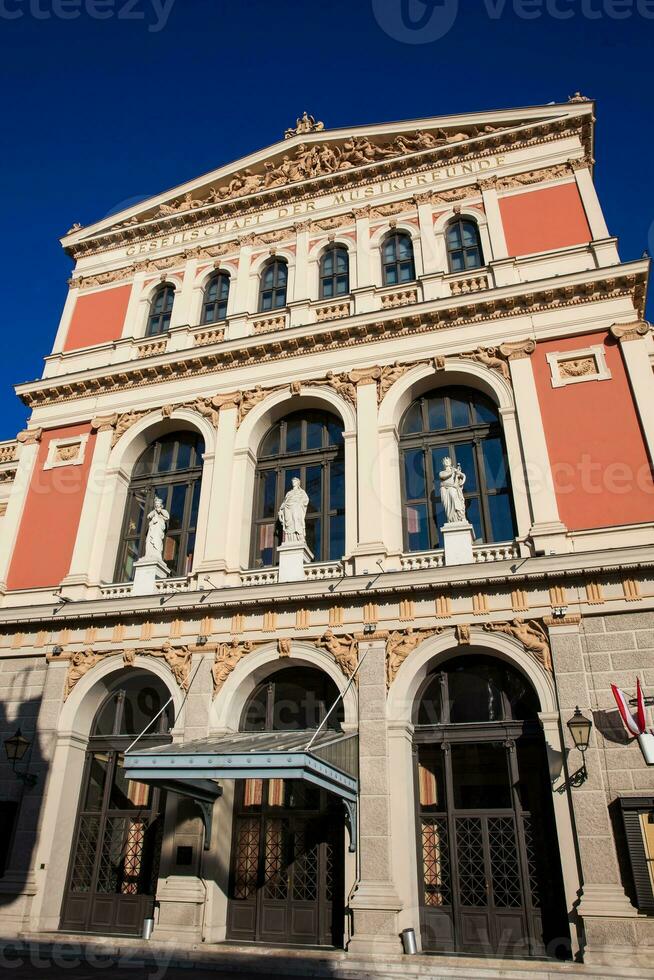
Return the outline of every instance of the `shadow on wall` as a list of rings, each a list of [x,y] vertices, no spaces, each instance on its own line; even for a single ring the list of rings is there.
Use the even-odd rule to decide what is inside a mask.
[[[48,763],[42,756],[36,731],[42,699],[41,695],[25,699],[21,696],[42,679],[35,676],[44,668],[26,667],[21,663],[21,669],[2,690],[0,706],[0,810],[0,907],[9,905],[29,889],[29,877],[44,795]],[[15,761],[15,770],[7,755],[6,741],[18,733],[29,742],[21,759]],[[16,661],[4,661],[13,665]],[[0,677],[7,676],[4,670]]]

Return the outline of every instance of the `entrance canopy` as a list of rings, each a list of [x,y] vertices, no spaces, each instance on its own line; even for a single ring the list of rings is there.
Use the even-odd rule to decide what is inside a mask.
[[[186,743],[172,744],[140,750],[136,747],[125,756],[124,765],[129,778],[161,787],[195,799],[202,808],[206,826],[205,847],[208,847],[210,815],[213,802],[223,793],[218,780],[232,779],[303,779],[342,798],[347,813],[350,835],[350,850],[355,850],[356,828],[356,806],[358,790],[358,734],[339,734],[332,731],[301,730],[285,732],[244,732],[211,737]]]

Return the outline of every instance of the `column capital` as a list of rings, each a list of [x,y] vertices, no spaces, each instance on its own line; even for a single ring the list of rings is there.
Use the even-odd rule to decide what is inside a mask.
[[[531,337],[524,340],[504,343],[499,348],[501,353],[507,360],[511,361],[530,358],[536,349],[536,343]]]
[[[19,432],[16,437],[16,441],[24,445],[30,445],[40,443],[43,435],[43,429],[40,427],[36,427],[32,429],[28,428]]]
[[[639,320],[631,323],[618,323],[611,325],[609,333],[617,340],[623,342],[641,339],[649,334],[652,329],[652,324],[644,320]]]
[[[91,421],[91,430],[97,432],[110,431],[115,429],[118,421],[118,413],[113,413],[107,415],[94,417]]]

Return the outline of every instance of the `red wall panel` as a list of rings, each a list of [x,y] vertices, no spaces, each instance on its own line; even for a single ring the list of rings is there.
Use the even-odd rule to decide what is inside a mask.
[[[539,343],[532,360],[561,521],[571,530],[578,530],[646,522],[654,520],[654,483],[647,453],[631,391],[618,344],[603,333]],[[552,385],[550,368],[546,358],[548,353],[572,351],[603,344],[611,379],[569,384],[555,389]]]
[[[76,301],[63,349],[68,351],[91,346],[121,338],[126,313],[131,291],[131,284],[117,287],[79,296]]]
[[[86,424],[46,431],[42,438],[18,533],[8,576],[8,589],[20,589],[57,586],[68,572],[75,542],[95,444],[95,433],[91,433],[86,444],[84,462],[80,464],[43,469],[51,440],[89,433],[90,426]]]
[[[509,256],[524,255],[586,243],[593,239],[576,183],[569,183],[548,188],[526,192],[498,199]]]

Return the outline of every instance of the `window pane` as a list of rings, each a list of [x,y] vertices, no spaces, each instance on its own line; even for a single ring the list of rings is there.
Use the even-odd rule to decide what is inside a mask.
[[[450,722],[455,724],[503,721],[503,707],[501,687],[498,683],[497,671],[486,661],[448,670],[448,686],[450,710]]]
[[[421,404],[419,401],[411,405],[404,418],[403,433],[406,434],[417,433],[421,432],[423,427],[422,420],[422,415]]]
[[[468,249],[466,252],[466,267],[469,269],[477,269],[482,265],[481,260],[480,254],[477,248],[472,249]]]
[[[408,262],[403,262],[400,266],[400,282],[405,282],[413,280],[414,276],[413,267],[412,263]]]
[[[262,284],[265,289],[270,289],[274,283],[275,271],[274,263],[270,263],[265,269],[262,278]]]
[[[419,786],[420,806],[421,810],[431,809],[437,811],[446,809],[445,792],[444,753],[438,744],[437,746],[419,746]],[[440,683],[433,685],[429,692],[440,693]],[[431,723],[435,724],[439,719],[440,711],[437,716]],[[421,721],[422,724],[430,723]]]
[[[194,529],[197,525],[197,521],[201,486],[200,480],[197,480],[193,487],[193,494],[192,498],[189,522],[189,527]]]
[[[458,809],[508,809],[512,806],[507,755],[507,751],[501,742],[494,743],[460,744],[451,746],[454,795],[454,806]]]
[[[178,447],[177,459],[175,466],[176,470],[186,469],[190,467],[193,453],[193,445],[188,440],[180,440]]]
[[[389,238],[386,242],[384,246],[384,251],[383,251],[385,263],[394,263],[396,256],[396,247],[394,238]]]
[[[336,460],[331,463],[330,468],[330,510],[342,510],[345,506],[345,468],[344,461]]]
[[[476,246],[477,243],[476,226],[470,222],[466,222],[463,226],[463,243],[465,247]]]
[[[494,406],[484,401],[479,400],[474,403],[474,413],[475,421],[482,423],[493,423],[498,422],[498,416],[497,411]]]
[[[430,549],[428,520],[426,504],[408,504],[406,507],[406,519],[408,551],[425,551]]]
[[[339,422],[330,419],[327,424],[328,434],[328,442],[330,446],[340,446],[343,442],[343,430],[342,426]]]
[[[459,222],[450,226],[447,237],[448,244],[448,248],[456,249],[461,247],[461,235]]]
[[[339,276],[336,281],[336,295],[343,295],[347,293],[349,286],[348,277],[344,275],[345,276]]]
[[[277,309],[286,306],[286,292],[285,288],[278,288],[275,293],[275,298],[274,307]]]
[[[168,526],[168,531],[173,531],[181,529],[183,525],[184,512],[187,490],[186,484],[179,484],[174,487],[172,492],[170,504],[170,518]]]
[[[272,523],[264,525],[260,525],[258,531],[258,544],[257,548],[258,554],[258,560],[255,555],[255,565],[266,567],[273,565],[273,558],[275,539],[274,530],[275,532],[275,524]]]
[[[153,442],[147,448],[138,460],[134,470],[134,476],[147,475],[151,473],[154,465],[154,459],[156,447],[157,444]]]
[[[292,468],[284,470],[284,495],[292,488],[292,480],[295,478],[301,479],[302,474],[300,467]]]
[[[280,428],[277,424],[266,437],[262,445],[261,452],[261,456],[278,456],[280,449]]]
[[[320,513],[322,509],[322,466],[306,467],[306,483],[305,490],[309,497],[308,513]]]
[[[446,428],[445,400],[442,396],[429,397],[427,404],[428,408],[428,419],[429,429],[433,431]]]
[[[272,470],[267,470],[262,475],[262,512],[261,516],[265,518],[276,516],[276,497],[277,475],[276,471]]]
[[[510,499],[507,491],[490,495],[488,499],[491,523],[492,541],[499,542],[504,542],[513,540],[515,532]]]
[[[333,297],[333,281],[331,278],[323,280],[322,285],[322,297],[328,299]]]
[[[480,504],[479,497],[466,498],[466,519],[473,525],[475,542],[482,543],[485,539],[483,534],[481,518]]]
[[[145,784],[127,778],[121,758],[116,766],[113,784],[111,788],[109,804],[110,808],[123,810],[147,808],[150,795],[150,788]]]
[[[339,249],[336,254],[336,272],[340,274],[341,273],[347,273],[348,269],[348,256],[346,251],[342,249]]]
[[[453,252],[450,256],[450,261],[452,272],[455,273],[461,272],[465,270],[464,256],[462,252]]]
[[[451,397],[450,400],[452,420],[453,427],[463,427],[470,425],[470,419],[469,406],[467,401],[456,397]]]
[[[167,534],[164,544],[163,554],[164,560],[169,567],[173,575],[177,574],[180,540],[179,535],[172,536]]]
[[[334,254],[333,250],[328,250],[323,257],[322,272],[323,276],[332,276],[334,269]]]
[[[392,265],[387,265],[385,268],[385,284],[389,285],[393,285],[397,284],[398,280],[397,268],[394,264]]]
[[[321,544],[321,537],[322,523],[320,519],[306,520],[306,539],[309,550],[313,553],[315,561],[322,561]]]
[[[330,518],[330,531],[329,560],[334,561],[340,560],[343,556],[345,552],[345,518],[343,514]]]
[[[262,294],[260,307],[262,312],[269,311],[272,307],[272,291],[267,291]]]
[[[276,281],[278,286],[285,286],[287,281],[287,266],[285,262],[278,262],[276,265],[277,272]]]
[[[400,236],[399,241],[398,255],[400,259],[406,259],[412,257],[413,252],[411,240],[408,236]]]
[[[459,464],[466,476],[466,480],[464,488],[464,493],[473,493],[478,491],[478,486],[475,462],[474,445],[471,443],[463,443],[455,445],[453,454],[457,464]]]
[[[145,496],[143,491],[135,491],[132,498],[130,506],[126,532],[128,536],[136,535],[140,535],[143,526],[143,522],[145,511]]]
[[[410,450],[405,453],[404,464],[405,462],[405,479],[407,499],[423,499],[426,495],[426,488],[424,458],[424,454],[422,450]]]
[[[94,811],[101,809],[106,781],[108,762],[108,758],[106,754],[102,753],[97,753],[92,756],[90,764],[88,785],[85,799],[83,809]],[[96,734],[112,734],[111,729],[109,731],[102,733],[96,731]],[[113,710],[110,717],[113,721]],[[110,706],[114,707],[113,699]]]
[[[301,448],[302,420],[297,418],[287,420],[286,425],[286,453],[292,453],[299,452]]]
[[[174,452],[174,441],[168,440],[161,443],[158,467],[158,472],[167,472],[172,469]]]
[[[488,489],[502,489],[506,487],[507,481],[506,463],[502,443],[498,437],[485,439],[482,445],[483,451],[486,481]]]
[[[318,449],[322,448],[323,434],[323,422],[309,420],[307,423],[307,449]]]
[[[196,536],[194,532],[188,535],[184,565],[181,571],[183,575],[187,575],[191,573],[194,553]]]

